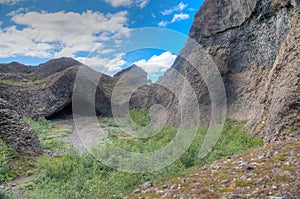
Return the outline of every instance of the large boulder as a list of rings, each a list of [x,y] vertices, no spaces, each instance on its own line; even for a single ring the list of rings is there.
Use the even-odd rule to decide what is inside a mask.
[[[22,118],[13,108],[8,102],[1,98],[0,99],[0,139],[4,141],[7,144],[13,146],[16,151],[26,155],[36,156],[42,153],[42,150],[40,146],[38,138],[35,133],[32,129]]]

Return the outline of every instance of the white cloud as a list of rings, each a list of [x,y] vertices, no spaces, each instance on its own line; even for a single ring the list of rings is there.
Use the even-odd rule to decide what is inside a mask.
[[[106,3],[108,3],[114,7],[121,7],[121,6],[125,7],[136,6],[142,9],[143,8],[151,1],[149,0],[105,0]]]
[[[23,0],[0,0],[0,4],[15,4]]]
[[[191,17],[187,14],[179,13],[181,14],[174,14],[172,20],[170,21],[160,21],[158,24],[159,27],[166,27],[168,24],[173,23],[180,21],[186,20],[190,18]]]
[[[139,6],[141,9],[145,7],[146,7],[146,5],[151,1],[149,0],[140,0],[139,5]]]
[[[177,56],[172,54],[172,53],[167,51],[158,56],[156,55],[153,56],[148,60],[143,59],[136,62],[134,64],[141,67],[142,68],[149,74],[153,74],[159,72],[164,72],[172,66]]]
[[[7,14],[5,15],[10,16],[14,16],[20,13],[24,12],[28,12],[28,8],[22,8],[22,7],[18,9],[10,12]]]
[[[26,26],[20,30],[16,26],[12,26],[0,29],[0,46],[2,50],[0,52],[0,58],[11,57],[19,55],[27,56],[48,58],[64,56],[70,56],[74,57],[77,52],[84,51],[88,52],[96,48],[102,48],[103,38],[117,38],[129,34],[129,28],[126,27],[127,21],[127,11],[120,12],[113,14],[104,14],[97,12],[87,11],[82,13],[68,12],[63,12],[49,13],[44,11],[42,12],[30,12],[23,14],[17,13],[10,19],[18,25]]]
[[[159,27],[165,27],[171,22],[165,21],[160,21],[158,24]]]
[[[179,13],[181,14],[174,14],[173,19],[172,17],[171,23],[174,23],[178,21],[186,20],[190,18],[191,17],[187,14]]]
[[[178,5],[172,8],[165,10],[160,13],[163,15],[169,15],[175,12],[182,11],[189,5],[182,2],[181,1]]]
[[[123,58],[124,54],[119,54],[119,55],[112,59],[107,58],[91,57],[80,57],[76,58],[77,60],[86,65],[92,68],[97,71],[110,75],[112,75],[121,70],[123,69],[121,67],[127,62],[123,60]]]

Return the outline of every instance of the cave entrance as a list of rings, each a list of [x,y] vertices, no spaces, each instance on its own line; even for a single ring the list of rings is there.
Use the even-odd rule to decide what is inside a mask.
[[[72,108],[72,102],[70,103],[66,106],[64,108],[48,117],[46,117],[46,119],[51,120],[56,120],[69,119],[73,119]]]

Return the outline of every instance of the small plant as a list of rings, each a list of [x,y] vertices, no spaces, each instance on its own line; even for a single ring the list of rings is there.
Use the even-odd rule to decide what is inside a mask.
[[[73,150],[71,144],[67,143],[63,140],[63,137],[72,132],[72,130],[70,126],[64,126],[57,128],[55,128],[54,124],[50,121],[49,121],[44,118],[39,118],[39,119],[35,121],[32,119],[28,118],[24,118],[24,119],[34,130],[38,136],[42,148],[47,150],[51,150],[52,151],[57,155],[61,153],[66,153]]]
[[[151,121],[150,122],[150,118],[147,108],[144,107],[140,109],[134,109],[130,110],[129,115],[129,116],[132,120],[134,122],[139,126],[145,126],[149,125]]]
[[[6,194],[5,193],[4,191],[0,190],[0,199],[15,199],[13,197]]]
[[[6,182],[15,176],[9,171],[12,169],[12,162],[16,157],[17,159],[17,152],[11,147],[7,145],[1,140],[0,141],[0,182]]]

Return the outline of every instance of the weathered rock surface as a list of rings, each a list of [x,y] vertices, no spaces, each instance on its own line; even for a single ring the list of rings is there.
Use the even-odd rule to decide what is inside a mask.
[[[234,0],[230,1],[224,0],[211,0],[209,1],[205,1],[203,5],[200,10],[195,17],[194,24],[194,28],[203,29],[200,33],[204,36],[208,37],[220,32],[222,32],[228,29],[233,28],[239,26],[248,19],[254,10],[256,5],[256,0]]]
[[[255,113],[248,124],[248,128],[254,135],[258,135],[264,137],[264,143],[285,139],[288,136],[300,136],[300,19],[295,19],[293,26],[280,50],[279,54],[272,69],[271,70],[265,87],[261,94],[258,106]]]
[[[299,86],[298,66],[295,61],[297,54],[286,51],[279,55],[279,51],[291,29],[294,19],[293,15],[299,6],[299,1],[277,0],[232,1],[218,0],[207,0],[199,11],[195,16],[194,22],[189,34],[190,38],[173,65],[172,69],[177,70],[180,74],[184,75],[192,86],[197,96],[200,109],[200,119],[202,123],[207,125],[210,119],[211,113],[211,101],[205,80],[202,75],[198,71],[202,71],[204,65],[200,63],[193,66],[185,60],[188,57],[203,57],[207,56],[198,48],[193,48],[193,41],[196,41],[211,57],[218,68],[223,80],[225,88],[227,100],[227,117],[240,120],[251,119],[258,112],[257,108],[263,106],[260,102],[266,86],[271,81],[278,83],[274,91],[282,92],[288,88],[294,90]],[[292,132],[299,131],[298,121],[299,115],[299,106],[298,102],[290,102],[299,99],[295,94],[299,91],[293,92],[293,94],[282,97],[271,93],[273,89],[271,89],[268,98],[272,101],[271,106],[265,104],[268,121],[263,136],[270,136],[271,132],[275,134],[279,134],[285,130],[278,130],[285,126],[291,129]],[[293,60],[294,65],[293,69],[286,70],[282,65],[280,75],[274,74],[273,80],[269,80],[270,73],[274,73],[273,66],[279,64],[280,60],[284,60],[289,59]],[[174,100],[170,101],[168,108],[173,118],[178,116],[178,99]],[[159,79],[158,83],[172,80],[177,78],[178,74],[172,71],[167,71],[166,75]],[[183,101],[188,101],[189,95],[182,95]],[[250,128],[255,136],[258,130],[255,128]],[[275,140],[276,135],[274,138],[265,138],[265,141],[270,140]],[[293,99],[287,100],[287,96],[293,97]],[[187,120],[194,120],[193,115]],[[289,82],[289,84],[281,83],[282,81]],[[279,85],[284,86],[280,91]],[[177,119],[172,119],[176,124]],[[284,107],[294,107],[292,108],[282,108]],[[284,123],[289,123],[286,125],[281,125]]]
[[[72,106],[72,96],[74,84],[79,67],[86,67],[81,64],[78,65],[79,62],[68,58],[63,58],[61,59],[53,60],[36,67],[29,67],[30,71],[29,73],[25,72],[27,66],[23,66],[23,71],[21,72],[13,67],[11,70],[8,64],[5,71],[11,71],[8,73],[0,73],[1,80],[0,81],[0,89],[1,87],[0,97],[10,102],[20,114],[31,118],[46,117],[50,117],[66,108],[68,113],[71,114]],[[96,111],[98,115],[110,115],[110,93],[103,88],[103,81],[110,81],[111,78],[107,75],[101,74],[101,80],[99,80],[95,99],[96,103]],[[86,69],[86,76],[85,88],[90,84],[94,84],[93,82],[89,82],[89,77],[94,74],[99,74],[91,69]]]
[[[32,129],[13,108],[8,102],[1,98],[0,99],[0,138],[7,144],[12,146],[19,152],[23,154],[34,156],[41,154],[42,150],[39,144],[38,138]]]

